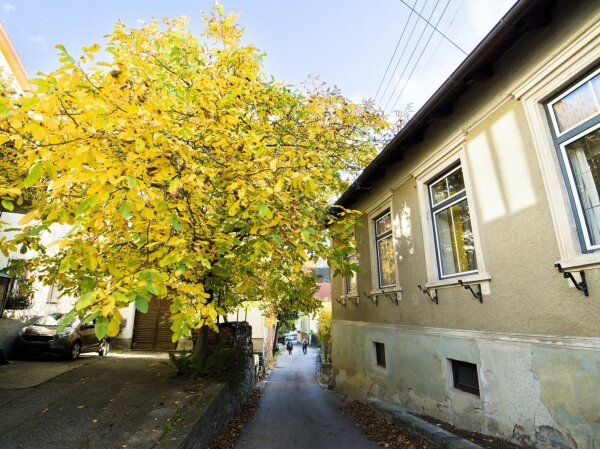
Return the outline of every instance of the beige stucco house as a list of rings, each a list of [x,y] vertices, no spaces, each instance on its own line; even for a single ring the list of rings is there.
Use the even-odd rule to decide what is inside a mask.
[[[541,448],[600,448],[600,192],[600,2],[578,0],[520,0],[349,188],[336,203],[362,212],[362,226],[356,228],[356,259],[361,269],[354,277],[333,279],[333,359],[336,389],[357,399],[372,397],[476,431]]]

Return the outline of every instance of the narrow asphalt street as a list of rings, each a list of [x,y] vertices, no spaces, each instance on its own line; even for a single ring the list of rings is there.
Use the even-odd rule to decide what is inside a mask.
[[[240,436],[236,449],[333,449],[337,448],[350,449],[375,449],[379,447],[368,439],[355,424],[351,416],[343,413],[340,408],[342,404],[333,392],[320,387],[315,378],[316,349],[309,349],[308,355],[303,355],[301,346],[296,345],[291,356],[285,353],[279,357],[277,367],[273,369],[269,377],[257,411]]]

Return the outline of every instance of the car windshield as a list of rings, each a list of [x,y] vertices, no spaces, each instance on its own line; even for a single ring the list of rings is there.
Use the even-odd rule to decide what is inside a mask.
[[[38,318],[33,324],[37,325],[48,326],[58,326],[59,323],[63,315],[58,313],[56,313]]]

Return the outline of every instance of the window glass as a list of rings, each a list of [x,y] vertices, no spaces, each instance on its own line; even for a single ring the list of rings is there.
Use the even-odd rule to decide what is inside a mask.
[[[599,112],[599,106],[597,93],[600,74],[598,74],[591,80],[583,84],[568,94],[552,105],[557,124],[560,132],[567,130],[582,122],[588,118]]]
[[[597,99],[600,99],[600,74],[592,78],[591,82],[595,95]]]
[[[353,271],[351,275],[347,276],[345,280],[346,282],[346,293],[356,293],[357,291],[357,273]],[[357,262],[357,258],[356,254],[351,254],[353,255],[348,256],[348,262],[352,264],[356,264]]]
[[[391,232],[392,228],[391,218],[391,214],[387,212],[387,214],[376,220],[376,232],[377,236],[381,236],[383,234],[387,232]]]
[[[377,248],[379,263],[379,277],[380,287],[395,285],[395,267],[393,245],[392,236],[388,235],[386,238],[380,239],[377,243]]]
[[[564,146],[568,157],[576,189],[583,215],[589,239],[591,245],[600,245],[600,134],[600,129],[597,129]]]
[[[472,271],[476,269],[476,260],[473,236],[468,205],[466,199],[446,208],[435,214],[435,222],[437,230],[438,244],[439,253],[442,276],[446,276],[464,272]]]
[[[438,204],[463,191],[464,191],[464,181],[461,169],[457,169],[446,176],[442,179],[431,185],[432,202],[434,205]]]

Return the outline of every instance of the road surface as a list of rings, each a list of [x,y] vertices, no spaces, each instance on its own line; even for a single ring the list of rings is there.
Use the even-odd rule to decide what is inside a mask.
[[[272,370],[261,398],[259,408],[240,436],[236,449],[375,449],[379,447],[368,439],[355,424],[351,416],[343,413],[341,409],[342,403],[333,392],[320,387],[315,378],[316,350],[309,348],[308,355],[303,355],[301,345],[296,345],[291,356],[286,352],[279,357],[278,366]]]

